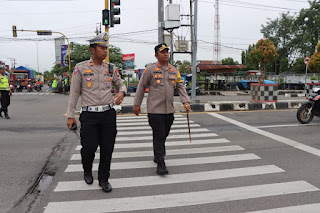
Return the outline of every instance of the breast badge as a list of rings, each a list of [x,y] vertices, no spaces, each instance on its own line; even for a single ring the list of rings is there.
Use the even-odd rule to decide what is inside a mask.
[[[92,87],[92,83],[89,81],[90,82],[86,82],[88,83],[86,84],[88,88]]]

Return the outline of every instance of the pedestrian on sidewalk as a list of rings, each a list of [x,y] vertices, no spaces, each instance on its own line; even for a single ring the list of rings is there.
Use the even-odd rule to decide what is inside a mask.
[[[10,118],[8,114],[8,107],[10,104],[10,96],[12,96],[12,93],[10,89],[8,79],[5,74],[6,66],[1,64],[0,67],[0,100],[1,104],[0,113],[0,117],[3,117],[2,114],[3,111],[6,119],[10,119]]]
[[[112,188],[109,182],[111,160],[117,132],[116,125],[116,112],[113,106],[121,104],[127,91],[126,87],[123,83],[119,73],[113,64],[108,63],[103,60],[107,57],[107,46],[108,33],[102,33],[90,40],[90,50],[92,54],[92,58],[77,64],[74,68],[68,104],[67,117],[68,115],[67,126],[71,131],[73,125],[77,125],[74,115],[75,110],[79,96],[81,95],[81,105],[82,111],[80,115],[81,128],[80,132],[82,149],[81,150],[81,155],[84,172],[84,179],[87,184],[93,184],[92,168],[96,150],[100,146],[100,160],[98,172],[98,178],[99,184],[104,192],[111,192]],[[116,87],[118,92],[113,99],[112,88],[112,84]]]
[[[140,107],[144,96],[145,88],[149,87],[147,103],[148,120],[153,132],[153,140],[154,162],[157,163],[157,174],[162,175],[169,174],[165,164],[164,157],[166,154],[165,143],[166,139],[169,134],[171,126],[174,120],[174,91],[176,88],[186,111],[190,111],[190,100],[188,96],[179,72],[174,66],[168,63],[169,59],[169,49],[165,43],[155,46],[155,56],[159,62],[150,65],[146,67],[139,82],[134,101],[134,113],[138,116],[140,113]]]

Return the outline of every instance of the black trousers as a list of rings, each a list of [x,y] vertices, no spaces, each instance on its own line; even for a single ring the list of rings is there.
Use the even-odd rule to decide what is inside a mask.
[[[2,98],[1,99],[1,105],[0,114],[2,111],[6,114],[8,114],[8,107],[10,104],[10,93],[9,91],[1,90],[0,90]]]
[[[116,127],[116,110],[112,109],[104,112],[82,112],[80,116],[81,127],[80,132],[82,149],[81,150],[82,163],[84,172],[91,172],[96,150],[100,145],[100,159],[98,171],[98,178],[99,182],[108,182],[110,174],[110,168],[112,155],[114,148],[115,140],[117,132]]]
[[[157,157],[162,157],[166,155],[165,142],[168,135],[169,135],[170,129],[173,123],[174,119],[174,115],[173,113],[169,114],[157,114],[149,113],[148,116],[149,125],[150,125],[153,131],[153,142],[154,156]]]

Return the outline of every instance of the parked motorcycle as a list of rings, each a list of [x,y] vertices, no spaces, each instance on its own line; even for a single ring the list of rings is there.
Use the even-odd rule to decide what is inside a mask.
[[[32,86],[30,83],[27,85],[27,92],[32,92],[33,91]]]
[[[23,88],[21,84],[21,82],[19,82],[18,84],[17,82],[16,91],[17,92],[22,92]]]
[[[41,84],[37,83],[35,87],[36,91],[38,92],[42,91],[41,86]]]
[[[297,113],[297,118],[301,124],[306,124],[310,122],[311,122],[315,115],[316,116],[320,118],[320,87],[315,87],[311,90],[313,91],[307,96],[308,101],[304,102],[298,110]]]
[[[13,84],[10,84],[9,87],[11,92],[13,93],[14,92],[14,88]]]

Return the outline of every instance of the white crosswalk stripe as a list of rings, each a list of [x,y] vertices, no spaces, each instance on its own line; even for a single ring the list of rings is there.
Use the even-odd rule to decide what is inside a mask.
[[[149,126],[147,116],[119,116],[117,120],[118,132],[111,167],[111,173],[118,173],[117,177],[110,176],[110,182],[115,192],[119,189],[136,189],[134,195],[125,193],[121,196],[111,197],[106,196],[95,199],[93,190],[101,190],[97,180],[91,185],[87,185],[83,180],[83,171],[80,152],[81,146],[77,146],[63,174],[78,178],[70,178],[58,182],[52,193],[68,193],[68,197],[55,196],[45,208],[44,213],[59,212],[63,213],[76,212],[82,213],[146,211],[150,212],[154,210],[197,205],[200,212],[206,212],[207,209],[201,209],[201,205],[254,199],[262,199],[268,197],[290,195],[301,193],[318,192],[318,188],[302,180],[269,182],[265,183],[241,185],[224,188],[197,189],[197,186],[182,188],[177,194],[174,185],[185,184],[209,182],[215,187],[215,181],[224,180],[230,180],[241,178],[261,179],[262,176],[280,175],[286,172],[277,166],[267,164],[256,154],[247,152],[243,147],[233,144],[228,140],[191,121],[192,143],[189,142],[189,138],[185,115],[175,115],[175,120],[166,143],[167,151],[166,165],[171,172],[165,176],[159,176],[155,174],[156,165],[153,161],[152,131]],[[288,212],[292,213],[305,212],[319,212],[320,203],[274,208],[270,205],[267,209],[250,213]],[[97,152],[92,170],[97,172],[100,156]],[[158,193],[159,187],[170,186],[168,193]],[[232,161],[237,166],[216,169],[216,165],[231,165]],[[153,172],[148,175],[136,175],[143,170]],[[85,195],[80,195],[90,190],[90,200]],[[144,190],[149,190],[149,194],[144,194]],[[194,169],[203,166],[198,171]],[[255,163],[249,166],[247,163]],[[178,169],[176,174],[174,168]],[[215,212],[212,208],[211,212]]]
[[[237,151],[244,150],[242,147],[238,146],[222,146],[220,147],[211,147],[187,149],[181,149],[167,150],[167,156],[174,155],[194,154],[205,153],[225,152],[232,151]],[[140,152],[134,151],[130,151],[132,152],[117,152],[113,153],[113,158],[118,158],[139,157],[148,157],[153,156],[153,152],[151,151],[138,151]],[[81,160],[81,155],[79,154],[74,154],[71,159],[72,160]],[[94,158],[96,159],[100,159],[99,155]]]
[[[129,135],[141,135],[145,134],[152,135],[152,131],[150,130],[148,131],[126,131],[120,132],[116,135],[118,136]],[[188,129],[187,127],[183,129],[174,129],[169,132],[171,133],[188,133]],[[191,129],[191,133],[200,132],[209,132],[209,130],[204,128],[193,128],[195,129]]]
[[[59,213],[70,212],[84,213],[91,212],[109,212],[132,211],[147,210],[161,208],[177,207],[213,203],[219,202],[257,198],[280,195],[296,193],[317,191],[317,188],[304,181],[297,181],[293,182],[289,182],[269,184],[249,186],[242,187],[221,189],[204,191],[193,192],[174,194],[148,196],[121,198],[114,198],[98,200],[71,201],[67,202],[55,202],[49,203],[44,213],[55,213],[59,208]]]
[[[315,203],[317,204],[311,204],[303,205],[288,207],[280,208],[265,210],[260,211],[248,212],[246,213],[319,213],[320,209],[320,203]]]
[[[183,146],[202,145],[218,144],[223,143],[227,143],[231,142],[226,139],[222,138],[218,138],[216,139],[208,139],[196,140],[192,140],[192,143],[191,143],[184,141],[166,142],[166,147],[177,146]],[[152,142],[142,143],[140,142],[136,142],[138,143],[116,143],[115,145],[115,149],[122,149],[131,148],[129,149],[136,148],[144,148],[153,147],[153,146]],[[80,150],[81,149],[81,145],[80,145],[76,147],[76,150]]]
[[[261,166],[231,169],[210,171],[193,173],[176,174],[170,175],[166,178],[158,176],[138,177],[131,178],[127,178],[111,179],[113,187],[118,188],[132,187],[141,186],[158,185],[178,183],[182,183],[199,181],[221,179],[235,177],[249,176],[254,175],[268,174],[275,173],[284,172],[284,170],[272,165],[268,165],[264,166]],[[101,189],[96,182],[94,185],[88,185],[83,182],[85,181],[69,181],[57,183],[59,184],[55,189],[55,191],[71,191],[84,190]]]
[[[55,93],[50,93],[46,92],[48,93],[38,92],[17,92],[19,93],[15,92],[17,93],[13,93],[12,92],[13,96],[18,96],[33,95],[41,95],[39,96],[44,95],[55,95]]]

